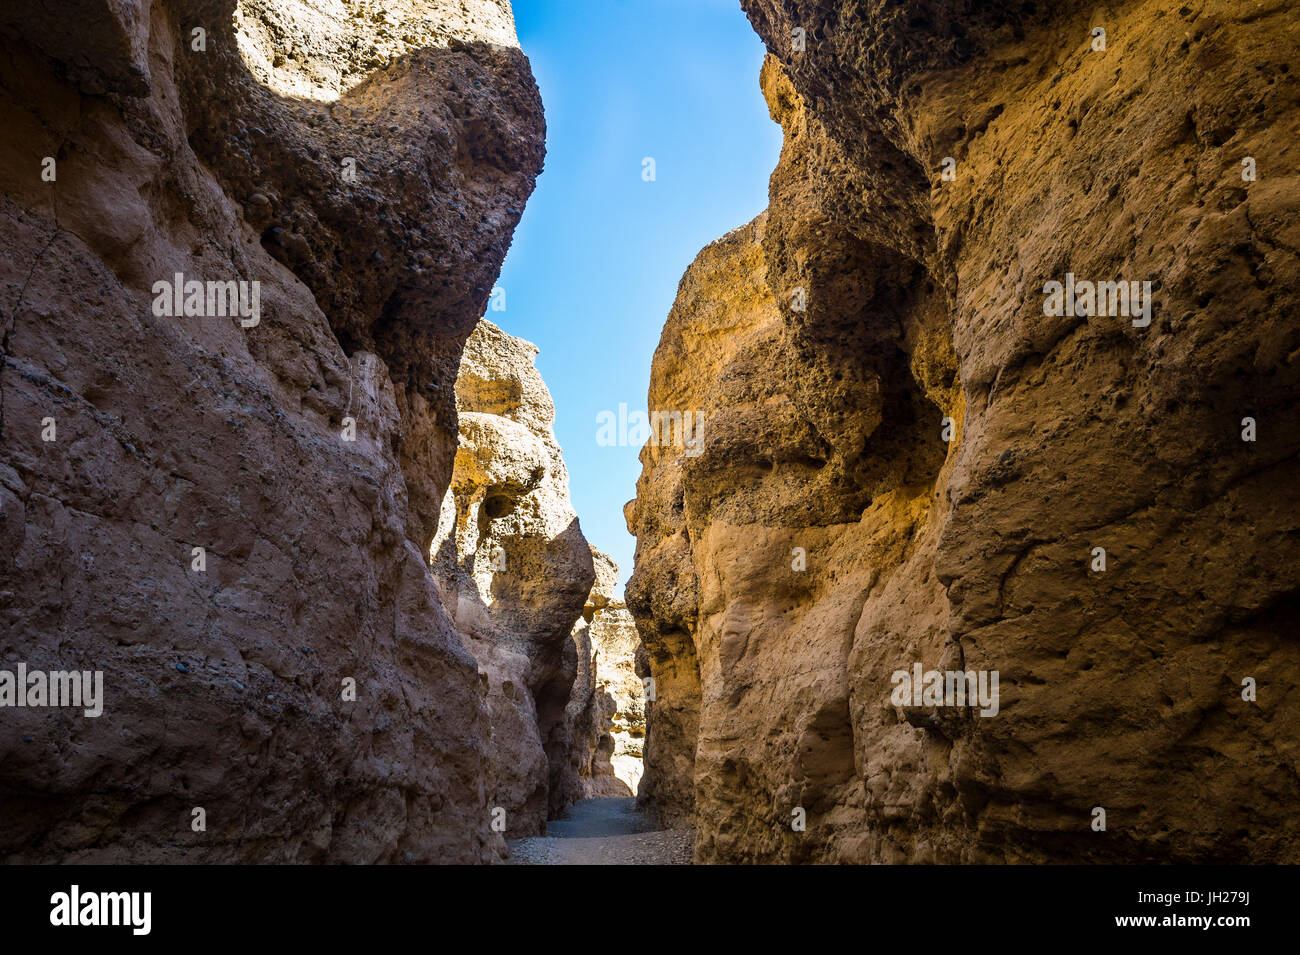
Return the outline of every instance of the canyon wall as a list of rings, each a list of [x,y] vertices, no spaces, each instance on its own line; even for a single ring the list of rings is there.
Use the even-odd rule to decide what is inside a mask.
[[[1300,736],[1300,518],[1288,497],[1300,474],[1299,178],[1295,165],[1300,10],[1288,2],[905,3],[882,0],[742,0],[769,53],[760,84],[786,140],[764,215],[706,248],[685,275],[653,363],[649,408],[705,414],[703,453],[649,445],[627,523],[639,540],[628,596],[657,688],[649,713],[642,801],[665,822],[697,821],[697,862],[1300,862],[1298,743]],[[920,668],[1000,675],[997,709],[896,695],[896,673]],[[1085,281],[1149,282],[1150,316],[1052,306],[1048,293],[1069,274]]]
[[[544,156],[542,106],[506,0],[309,3],[302,0],[51,0],[7,4],[0,14],[0,248],[3,365],[0,369],[0,669],[103,672],[102,716],[67,707],[0,710],[0,858],[10,861],[469,862],[498,858],[505,845],[490,816],[501,753],[492,749],[496,693],[444,607],[427,562],[457,451],[455,384],[463,346],[482,311]],[[544,660],[530,674],[563,706]],[[248,307],[232,317],[229,293]]]
[[[584,780],[584,796],[590,798],[637,795],[643,770],[643,752],[645,732],[645,687],[637,673],[636,662],[641,643],[635,620],[622,600],[614,599],[604,608],[596,612],[590,625],[593,653],[591,666],[594,673],[595,699],[601,715],[589,779]]]
[[[642,772],[642,750],[645,732],[644,688],[636,669],[637,652],[642,649],[635,622],[623,601],[615,597],[619,576],[618,567],[609,556],[592,549],[596,579],[580,619],[571,632],[577,659],[577,671],[567,709],[574,734],[572,760],[580,798],[625,798],[636,795]]]
[[[537,348],[482,319],[467,341],[455,387],[461,438],[430,558],[445,604],[464,643],[477,659],[486,694],[490,731],[486,785],[490,806],[505,809],[505,832],[511,839],[544,834],[545,821],[580,796],[580,785],[570,760],[576,744],[573,717],[566,711],[580,662],[571,633],[581,618],[596,577],[592,551],[583,536],[569,498],[567,470],[553,433],[554,405],[533,361]]]

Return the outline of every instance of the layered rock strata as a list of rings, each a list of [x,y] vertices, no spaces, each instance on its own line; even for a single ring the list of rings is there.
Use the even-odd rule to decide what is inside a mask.
[[[2,357],[0,368],[0,668],[103,673],[103,715],[92,719],[69,707],[0,709],[0,857],[10,861],[475,862],[503,852],[485,782],[495,761],[490,710],[477,664],[446,612],[426,562],[451,476],[458,434],[454,394],[462,347],[485,303],[543,158],[542,107],[505,0],[310,3],[219,0],[153,1],[10,3],[0,15],[0,210]]]
[[[833,0],[742,0],[770,53],[761,86],[786,139],[765,215],[704,250],[685,276],[653,363],[650,408],[705,413],[704,451],[648,446],[628,522],[639,542],[629,594],[658,694],[649,708],[643,799],[665,822],[698,821],[697,862],[1294,862],[1299,860],[1296,673],[1300,671],[1300,520],[1288,497],[1300,473],[1299,178],[1294,167],[1300,15],[1286,2],[971,4]],[[898,672],[999,674],[996,715],[948,696],[898,696]],[[1051,298],[1077,282],[1136,282],[1131,310]]]

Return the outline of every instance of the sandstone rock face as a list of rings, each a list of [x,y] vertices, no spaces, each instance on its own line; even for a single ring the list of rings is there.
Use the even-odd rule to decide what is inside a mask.
[[[542,834],[547,819],[579,796],[570,756],[575,744],[573,721],[566,711],[579,662],[570,633],[581,616],[595,578],[592,554],[570,503],[567,471],[553,433],[554,409],[550,395],[533,363],[537,348],[482,319],[467,341],[455,389],[461,434],[452,477],[431,551],[432,566],[455,626],[477,661],[485,690],[491,733],[486,784],[490,806],[505,809],[506,835],[511,839]]]
[[[645,730],[644,691],[634,663],[640,640],[635,621],[622,601],[615,600],[596,612],[584,635],[574,634],[579,646],[579,666],[582,660],[581,649],[588,648],[586,685],[591,688],[582,697],[584,710],[589,713],[587,745],[580,771],[583,798],[627,797],[637,794],[643,771],[643,749]]]
[[[541,104],[504,0],[323,4],[209,0],[9,4],[0,18],[0,184],[3,365],[0,369],[0,668],[103,671],[104,714],[95,720],[68,709],[0,709],[0,857],[12,861],[482,861],[503,852],[484,782],[494,761],[489,698],[426,565],[458,445],[454,387],[463,343],[481,313],[544,154]],[[257,324],[218,314],[166,315],[155,284],[183,281],[260,283]],[[206,831],[194,831],[193,809],[205,809]]]
[[[653,364],[650,408],[705,413],[703,453],[648,446],[628,521],[639,542],[629,594],[658,694],[649,707],[643,799],[664,820],[697,819],[697,861],[979,862],[1299,862],[1296,673],[1300,667],[1300,517],[1287,498],[1298,474],[1300,180],[1294,168],[1300,15],[1287,2],[971,5],[948,0],[921,6],[850,0],[742,0],[770,52],[761,86],[787,138],[765,215],[706,249],[686,274]],[[893,700],[896,670],[998,671],[999,712]],[[1046,308],[1047,284],[1069,274],[1091,281],[1151,281],[1152,319]]]
[[[635,622],[623,601],[614,597],[618,581],[618,568],[610,557],[593,549],[596,580],[580,620],[572,630],[578,667],[567,711],[575,728],[574,762],[581,798],[623,798],[637,794],[642,773],[645,726],[644,688],[636,666],[637,653],[643,650]]]
[[[591,624],[596,690],[606,720],[597,743],[599,758],[594,759],[591,781],[584,790],[588,797],[595,798],[611,795],[637,795],[643,771],[645,724],[644,686],[636,670],[636,657],[641,644],[635,621],[622,600],[614,600],[604,609],[596,613]],[[614,778],[626,789],[626,793],[604,781]]]

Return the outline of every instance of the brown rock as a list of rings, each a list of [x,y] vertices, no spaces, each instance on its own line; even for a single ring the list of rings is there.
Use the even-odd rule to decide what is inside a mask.
[[[705,412],[704,453],[649,446],[628,522],[638,537],[638,564],[627,591],[658,691],[649,709],[643,800],[665,821],[698,820],[697,861],[988,862],[1297,862],[1294,675],[1299,669],[1300,520],[1287,502],[1300,446],[1296,308],[1299,184],[1286,157],[1300,123],[1294,74],[1300,19],[1287,3],[1127,4],[1104,12],[1074,1],[1010,10],[941,1],[910,12],[886,2],[742,0],[770,52],[762,86],[787,139],[765,216],[707,248],[687,273],[654,361],[650,408]],[[1085,280],[1151,281],[1152,323],[1136,328],[1127,316],[1045,314],[1045,285],[1071,273]],[[927,668],[1000,672],[999,711],[893,704],[894,672]],[[1107,50],[1089,48],[1096,25],[1107,29]],[[1242,181],[1242,158],[1257,163],[1257,181]],[[1094,807],[1106,808],[1107,831],[1093,831]],[[1247,416],[1260,428],[1256,442],[1241,440]],[[1257,700],[1242,700],[1244,678],[1258,681]],[[1093,571],[1094,547],[1106,548],[1106,571]],[[794,28],[806,31],[807,50],[791,49]],[[956,180],[943,181],[944,157],[955,159]]]
[[[105,713],[95,720],[68,709],[0,709],[0,856],[10,861],[483,861],[504,851],[483,784],[492,731],[476,665],[445,611],[426,563],[458,443],[453,388],[463,343],[482,309],[542,160],[541,107],[526,59],[514,43],[507,3],[474,5],[500,14],[472,24],[453,0],[384,5],[402,15],[417,9],[432,32],[385,40],[375,18],[352,13],[336,22],[301,21],[316,5],[224,0],[158,0],[149,5],[98,2],[22,4],[0,16],[0,183],[0,297],[3,313],[0,446],[0,669],[102,670]],[[155,284],[179,274],[201,281],[260,282],[260,322],[247,328],[231,317],[155,315]],[[192,570],[192,547],[206,548],[206,570]],[[57,159],[57,180],[42,180],[43,158]],[[206,810],[207,831],[192,830],[193,808]],[[55,419],[57,439],[42,441],[45,418]],[[206,29],[206,50],[193,48],[193,29]],[[346,418],[355,419],[355,441],[342,440]]]
[[[486,773],[489,805],[505,809],[506,836],[513,839],[542,834],[547,819],[577,797],[570,756],[575,741],[567,710],[578,662],[570,635],[595,578],[591,553],[569,500],[567,471],[553,432],[554,409],[549,393],[533,363],[537,348],[482,319],[467,342],[456,387],[461,436],[454,470],[430,556],[446,605],[465,643],[478,662],[492,730]]]
[[[581,620],[572,630],[577,659],[577,674],[567,709],[574,731],[573,757],[581,798],[610,798],[636,795],[642,774],[645,727],[644,687],[636,669],[636,657],[641,645],[636,624],[623,601],[612,596],[617,587],[618,569],[610,557],[593,549],[596,579]]]
[[[606,722],[598,739],[597,750],[601,757],[593,760],[593,784],[585,791],[588,797],[595,798],[610,795],[636,795],[643,772],[643,749],[645,733],[644,687],[635,667],[636,654],[641,645],[635,621],[622,600],[615,600],[596,614],[591,626],[597,698],[601,700]],[[626,788],[626,792],[611,792],[612,786],[599,781],[613,777]]]

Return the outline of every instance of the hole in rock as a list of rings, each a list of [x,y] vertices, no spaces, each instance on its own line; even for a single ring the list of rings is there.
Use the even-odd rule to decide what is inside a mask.
[[[493,520],[509,516],[515,509],[515,502],[504,494],[490,495],[484,502],[484,512],[488,518]]]

